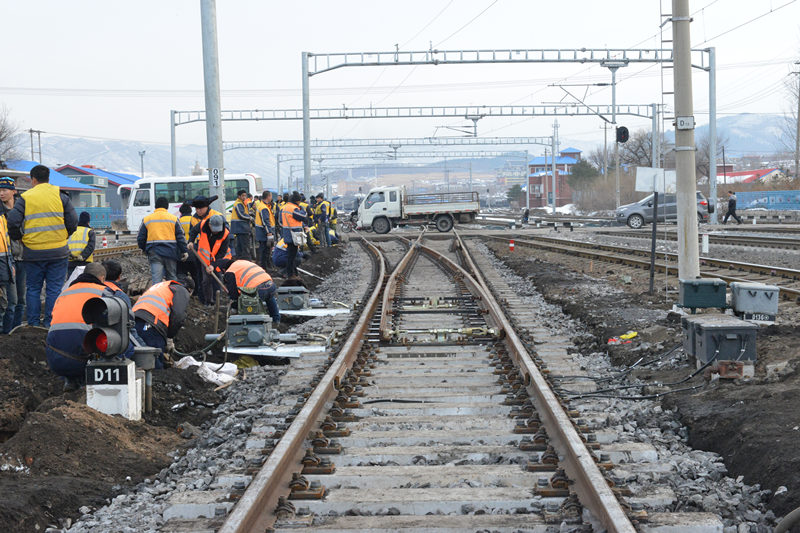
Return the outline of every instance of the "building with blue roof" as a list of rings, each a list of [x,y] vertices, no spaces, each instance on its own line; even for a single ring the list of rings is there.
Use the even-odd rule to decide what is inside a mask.
[[[91,185],[101,188],[105,191],[105,202],[113,211],[122,213],[127,206],[127,199],[130,192],[123,189],[123,195],[118,194],[118,187],[123,187],[129,186],[139,179],[139,176],[118,172],[113,172],[97,168],[93,165],[86,165],[78,166],[69,164],[58,167],[58,171],[84,184]]]
[[[528,189],[530,207],[547,207],[552,201],[552,171],[553,159],[552,155],[537,156],[529,160]],[[574,148],[567,148],[560,151],[555,159],[556,173],[555,195],[557,207],[572,203],[572,191],[567,182],[572,166],[580,161],[582,152]]]

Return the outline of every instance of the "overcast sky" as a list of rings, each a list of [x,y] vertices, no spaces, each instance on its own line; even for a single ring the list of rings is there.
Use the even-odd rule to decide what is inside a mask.
[[[402,50],[438,49],[659,47],[659,0],[516,0],[296,1],[217,0],[217,17],[223,109],[300,108],[301,51],[324,52],[389,51],[398,43]],[[204,109],[199,0],[143,0],[125,2],[104,0],[28,0],[1,4],[3,52],[0,100],[20,126],[57,134],[169,143],[169,110]],[[610,82],[610,72],[596,65],[498,65],[344,68],[311,79],[311,107],[539,104],[561,100],[566,94],[552,83]],[[796,0],[691,0],[693,46],[717,48],[718,111],[721,115],[735,113],[782,113],[789,108],[782,85],[800,54],[800,3]],[[433,136],[439,126],[463,126],[464,120],[397,119],[312,122],[313,138],[350,137]],[[618,103],[645,104],[662,101],[659,66],[629,66],[618,73]],[[223,123],[224,140],[300,139],[303,131],[300,122]],[[552,119],[486,118],[479,122],[479,135],[550,135]],[[560,136],[588,147],[603,141],[602,122],[599,118],[561,118]],[[694,71],[694,98],[698,124],[707,122],[707,74]],[[205,143],[203,123],[178,127],[178,144]],[[586,102],[610,105],[612,91],[604,87],[591,87]],[[619,119],[633,129],[650,126],[647,119]],[[585,87],[567,87],[583,98]],[[454,135],[452,131],[438,129],[438,135]]]

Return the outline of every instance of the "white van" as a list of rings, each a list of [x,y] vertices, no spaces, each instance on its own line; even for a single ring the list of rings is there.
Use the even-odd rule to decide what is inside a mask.
[[[208,177],[204,175],[199,176],[142,178],[131,185],[121,185],[117,190],[118,194],[122,195],[125,188],[130,191],[126,218],[128,230],[138,231],[144,217],[152,213],[155,209],[155,200],[159,197],[166,197],[169,202],[169,212],[179,217],[179,207],[184,201],[189,201],[198,196],[209,196],[209,184]],[[240,190],[246,190],[255,197],[262,193],[262,181],[259,175],[250,173],[245,174],[225,174],[225,204],[226,210],[230,210],[236,199],[236,193]]]

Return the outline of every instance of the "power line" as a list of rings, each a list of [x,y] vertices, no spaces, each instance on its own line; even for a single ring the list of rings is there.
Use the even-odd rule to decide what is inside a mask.
[[[496,4],[497,4],[499,0],[494,0],[492,3],[455,31],[443,40],[436,44],[435,46],[438,47],[445,42],[457,34],[468,26],[486,12]]]
[[[742,23],[719,34],[713,37],[693,46],[693,47],[697,47],[741,28],[770,14],[775,12],[787,6],[796,2],[798,0],[790,0],[782,5],[776,8],[770,8],[770,10],[747,21]]]
[[[400,48],[403,48],[416,38],[431,25],[453,4],[454,0],[450,0],[429,22],[412,37],[400,46]]]

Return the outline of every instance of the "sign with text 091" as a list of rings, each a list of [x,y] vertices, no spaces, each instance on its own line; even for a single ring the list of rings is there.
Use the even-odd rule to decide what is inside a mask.
[[[87,385],[124,385],[128,383],[128,371],[126,365],[113,366],[107,365],[97,366],[87,365],[86,370],[86,379]]]
[[[211,168],[213,169],[209,169],[209,174],[212,186],[215,187],[219,187],[220,183],[220,177],[221,173],[219,168]]]

